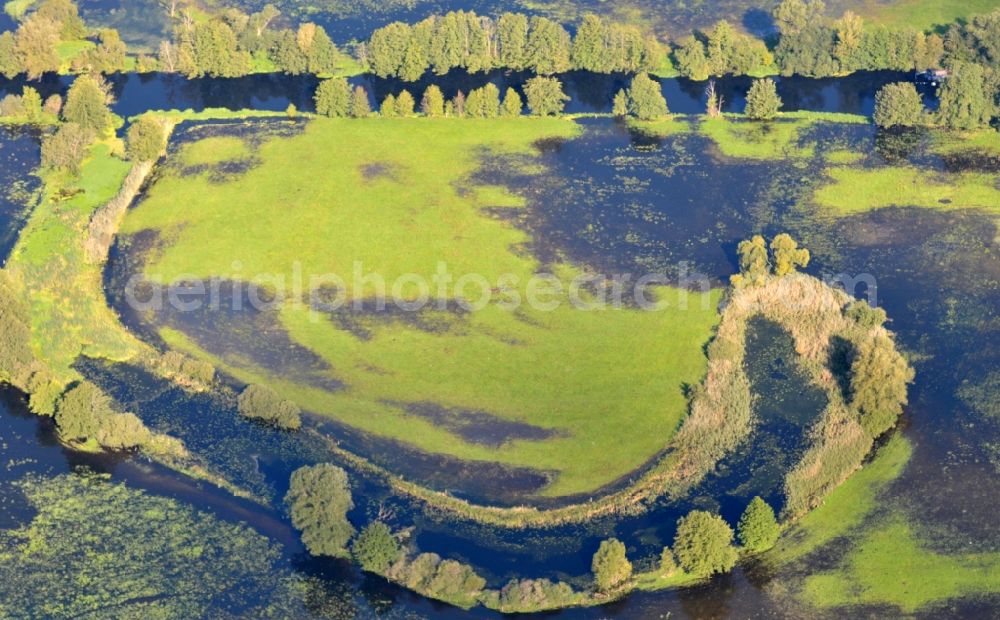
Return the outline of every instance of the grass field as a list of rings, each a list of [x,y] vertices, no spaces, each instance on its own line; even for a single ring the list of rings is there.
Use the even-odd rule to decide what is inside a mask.
[[[135,353],[140,343],[119,327],[117,319],[100,294],[102,273],[99,267],[85,264],[83,242],[91,214],[117,194],[131,165],[111,155],[108,144],[98,144],[84,165],[78,180],[61,173],[50,173],[45,178],[45,193],[19,238],[6,267],[16,282],[30,292],[33,344],[36,356],[50,366],[61,381],[68,382],[78,376],[71,366],[80,354],[124,360]],[[54,193],[56,188],[72,188],[80,192],[68,199],[60,199]]]
[[[868,123],[865,117],[847,114],[810,112],[780,113],[778,118],[767,122],[747,120],[743,115],[728,114],[723,117],[712,119],[706,117],[698,126],[698,131],[713,140],[722,154],[728,157],[761,160],[809,159],[815,154],[817,143],[813,140],[801,141],[802,131],[820,122],[841,123]]]
[[[238,356],[216,356],[178,330],[161,332],[170,344],[210,360],[245,381],[267,383],[308,410],[329,415],[364,431],[397,439],[425,451],[559,472],[544,494],[552,496],[590,492],[635,470],[665,447],[687,409],[682,385],[698,383],[706,369],[703,348],[717,319],[717,290],[704,303],[692,294],[687,311],[680,308],[676,289],[660,288],[658,294],[673,305],[666,311],[649,312],[633,309],[580,310],[569,306],[566,291],[551,297],[563,303],[551,312],[522,305],[516,313],[495,302],[469,314],[435,313],[436,330],[421,329],[404,320],[362,316],[365,338],[316,314],[291,298],[279,310],[280,323],[291,337],[330,363],[329,376],[346,384],[340,391],[314,387],[300,377],[252,364]],[[183,146],[140,205],[126,218],[123,233],[159,229],[167,243],[146,266],[147,277],[167,283],[178,277],[232,276],[234,260],[241,263],[238,276],[308,274],[344,275],[349,299],[369,298],[378,287],[350,283],[354,262],[390,283],[407,273],[431,278],[443,260],[454,277],[478,273],[505,295],[527,296],[526,282],[543,267],[523,249],[530,240],[525,233],[481,210],[485,207],[523,208],[523,200],[501,187],[477,184],[471,177],[484,157],[537,171],[532,144],[541,138],[574,137],[578,126],[563,119],[521,119],[479,122],[419,119],[313,120],[300,136],[266,140],[255,153],[258,165],[223,183],[207,174],[181,174],[185,167],[243,157],[244,151],[229,140]],[[495,420],[532,425],[553,434],[544,440],[516,439],[496,448],[471,441],[408,410],[407,406],[428,402],[455,411],[485,412]],[[564,288],[579,271],[578,267],[557,263],[552,270]],[[476,299],[478,289],[472,286],[465,295]]]
[[[853,10],[870,22],[898,27],[908,27],[929,30],[939,29],[958,20],[965,20],[973,16],[992,12],[1000,7],[995,0],[895,0],[891,2],[882,2],[874,0],[861,0],[853,2],[844,2],[844,8]]]
[[[810,575],[804,583],[803,598],[816,606],[825,607],[866,604],[890,604],[910,614],[929,604],[979,593],[1000,591],[1000,553],[973,553],[958,555],[945,555],[924,547],[913,528],[901,514],[894,514],[874,524],[856,544],[839,569]]]
[[[995,175],[984,173],[941,173],[927,172],[911,166],[895,166],[879,168],[832,167],[825,172],[831,181],[817,188],[815,199],[820,206],[833,210],[840,214],[850,214],[890,206],[912,206],[941,209],[968,208],[982,208],[996,213],[1000,212],[1000,192],[995,183]]]

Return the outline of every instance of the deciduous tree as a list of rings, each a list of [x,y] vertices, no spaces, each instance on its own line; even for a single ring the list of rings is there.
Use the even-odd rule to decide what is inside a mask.
[[[876,93],[873,120],[877,126],[884,128],[899,126],[911,127],[920,125],[925,122],[925,116],[923,103],[913,84],[908,82],[897,82],[885,86]]]
[[[351,108],[352,93],[346,78],[335,77],[321,81],[314,96],[317,114],[333,117],[341,117],[348,116]]]
[[[557,78],[537,76],[527,81],[524,88],[528,107],[533,115],[540,116],[557,116],[562,113],[569,98],[563,91],[561,82]]]
[[[76,78],[69,90],[63,112],[63,116],[67,122],[75,123],[99,135],[103,133],[112,125],[112,114],[108,106],[110,98],[107,85],[101,79],[87,75],[83,75]]]
[[[626,556],[626,549],[623,543],[613,538],[601,542],[598,550],[593,557],[592,564],[592,570],[597,588],[603,592],[608,592],[625,583],[632,576],[632,566]]]
[[[737,561],[737,552],[733,545],[733,530],[721,517],[702,511],[693,511],[679,520],[673,548],[681,567],[692,574],[706,576],[715,573],[724,573],[730,571]]]
[[[129,158],[134,161],[156,161],[166,148],[166,135],[163,125],[157,120],[147,116],[143,116],[134,122],[128,129],[126,151]]]
[[[346,547],[355,531],[345,515],[354,506],[346,472],[342,469],[330,464],[300,467],[291,476],[290,487],[284,499],[289,508],[293,524],[302,534],[302,541],[312,555],[323,556],[346,556]]]

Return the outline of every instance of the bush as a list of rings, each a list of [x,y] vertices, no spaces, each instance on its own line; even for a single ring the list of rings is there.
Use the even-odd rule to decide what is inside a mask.
[[[659,567],[661,574],[666,577],[673,575],[678,569],[677,561],[673,552],[670,547],[664,547],[661,553]]]
[[[763,499],[758,496],[751,501],[741,517],[738,526],[738,533],[741,544],[750,551],[759,552],[772,548],[777,541],[780,531],[773,509]]]
[[[384,575],[388,570],[399,558],[401,550],[388,525],[381,521],[374,521],[364,528],[352,545],[352,554],[356,562],[366,571]]]
[[[140,447],[149,442],[151,434],[140,419],[133,413],[114,413],[104,417],[95,438],[101,446],[113,449],[124,449]]]
[[[693,511],[679,520],[673,547],[681,567],[692,574],[703,576],[730,571],[737,561],[737,553],[733,545],[733,530],[721,517],[702,511]]]
[[[860,300],[852,303],[845,310],[845,316],[859,326],[865,329],[871,329],[884,325],[887,319],[887,315],[884,309],[880,308],[873,308],[870,304],[865,301]]]
[[[443,560],[435,553],[422,553],[411,561],[402,559],[390,568],[387,576],[417,593],[465,607],[470,607],[476,603],[486,583],[485,579],[476,574],[472,568],[453,560]]]
[[[240,395],[238,399],[238,406],[240,414],[248,418],[265,421],[283,429],[295,430],[301,427],[301,410],[297,405],[285,399],[269,388],[258,385],[249,385]]]
[[[510,580],[500,591],[498,601],[499,612],[508,613],[526,613],[563,607],[573,602],[576,596],[571,586],[562,582],[553,582],[547,579]]]
[[[133,161],[156,161],[166,148],[166,133],[161,123],[150,117],[142,117],[132,124],[128,130],[126,151],[129,159]]]
[[[284,499],[289,506],[293,525],[302,533],[302,541],[311,555],[346,556],[346,544],[356,532],[345,515],[354,506],[349,487],[347,473],[342,469],[330,464],[322,464],[314,466],[303,466],[291,475],[289,490]]]
[[[632,564],[627,560],[625,545],[616,539],[610,539],[601,542],[600,547],[593,557],[592,564],[592,570],[596,586],[599,591],[605,592],[610,591],[625,583],[632,576]]]

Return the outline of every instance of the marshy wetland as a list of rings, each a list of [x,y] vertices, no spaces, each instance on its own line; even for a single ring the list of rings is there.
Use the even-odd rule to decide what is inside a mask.
[[[106,135],[91,146],[78,174],[40,169],[40,144],[55,128],[0,125],[0,292],[3,348],[24,368],[10,380],[33,394],[0,390],[0,617],[500,617],[499,612],[563,607],[565,617],[990,617],[1000,606],[1000,540],[995,517],[1000,491],[1000,140],[995,130],[879,129],[869,119],[879,88],[910,76],[893,72],[777,80],[786,111],[766,123],[742,115],[750,78],[720,78],[726,115],[706,117],[703,82],[661,79],[672,114],[654,122],[611,116],[611,100],[629,76],[565,74],[569,114],[550,118],[327,118],[312,113],[317,77],[262,74],[230,79],[127,73],[110,79],[125,131],[149,118],[164,123],[170,139],[155,166],[122,160],[123,141]],[[407,550],[406,559],[376,570],[347,552],[319,558],[290,507],[297,472],[328,463],[346,472],[351,498],[341,508],[351,531],[384,522]],[[678,518],[704,510],[735,526],[754,497],[768,502],[783,523],[776,545],[757,554],[744,545],[732,572],[703,578],[660,559],[666,545],[680,558]],[[57,385],[92,384],[137,418],[150,438],[141,448],[108,449],[62,436]],[[389,22],[458,8],[495,9],[495,3],[281,2],[286,19],[316,18],[341,38]],[[773,27],[753,1],[713,5],[611,8],[617,18],[671,32],[725,13],[764,33]],[[528,74],[455,72],[414,85],[364,75],[351,78],[376,98],[439,83],[448,97],[489,83],[523,89]],[[890,386],[898,376],[863,376],[859,359],[886,360],[910,386],[901,417],[879,422],[859,401],[864,381]],[[754,280],[747,246],[784,233],[811,252],[800,273],[780,273],[774,245],[767,274]],[[135,29],[132,39],[155,41],[163,26],[131,5],[81,1],[86,19]],[[591,558],[611,537],[622,542],[633,572],[626,588],[595,592]],[[972,7],[914,2],[864,9],[889,23],[948,22]],[[297,423],[286,427],[247,414],[246,386],[263,388]],[[517,3],[513,7],[573,19],[589,2]],[[36,85],[43,96],[65,92],[72,78],[48,76]],[[113,237],[106,262],[93,259],[92,245]],[[94,232],[94,221],[112,221],[114,235]],[[937,91],[925,87],[919,96],[933,110]],[[20,93],[21,78],[0,85]],[[448,570],[466,589],[448,587]]]

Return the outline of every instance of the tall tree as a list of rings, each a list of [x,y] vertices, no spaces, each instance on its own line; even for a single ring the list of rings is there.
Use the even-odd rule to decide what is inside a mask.
[[[44,73],[58,71],[60,67],[60,60],[57,49],[60,39],[59,24],[52,20],[37,13],[21,24],[15,35],[15,54],[22,71],[26,73],[29,80],[38,80]]]
[[[684,40],[681,45],[674,53],[676,61],[676,66],[681,75],[699,81],[707,79],[712,69],[707,57],[705,46],[700,40],[692,36]]]
[[[108,106],[109,98],[106,84],[91,76],[84,75],[76,78],[69,90],[63,112],[63,116],[67,122],[78,124],[82,127],[99,135],[103,133],[111,126],[112,114]]]
[[[537,74],[544,76],[564,72],[570,69],[571,65],[570,52],[571,39],[567,31],[559,24],[543,17],[535,16],[530,19],[529,34],[527,46],[527,67],[534,69]]]
[[[573,40],[572,49],[572,63],[575,68],[600,73],[605,73],[610,71],[613,65],[607,46],[607,27],[600,17],[589,13],[584,16]]]
[[[503,103],[501,112],[502,116],[509,118],[517,117],[521,115],[523,110],[524,104],[520,95],[512,88],[508,87],[503,99]]]
[[[0,33],[0,74],[10,80],[24,70],[17,51],[17,45],[14,33],[9,31]]]
[[[103,29],[99,35],[100,41],[99,45],[82,57],[82,62],[94,71],[107,74],[124,71],[126,60],[126,46],[116,29]]]
[[[498,20],[499,58],[501,66],[516,71],[522,70],[526,67],[527,59],[529,24],[528,17],[522,14],[503,13]]]
[[[414,115],[415,105],[415,101],[412,95],[404,88],[397,97],[396,102],[397,113],[401,116],[406,117]]]
[[[367,47],[369,65],[373,73],[381,77],[390,77],[399,75],[412,35],[412,27],[401,22],[394,22],[373,32]]]
[[[444,97],[440,88],[436,85],[430,85],[424,93],[421,103],[421,110],[423,114],[429,117],[439,117],[444,115]]]
[[[157,120],[147,116],[143,116],[134,122],[128,130],[126,152],[129,158],[134,161],[154,161],[158,159],[166,148],[166,133],[162,124]]]
[[[859,421],[863,429],[874,439],[894,426],[907,401],[907,385],[914,380],[914,371],[896,351],[891,339],[888,335],[880,334],[866,341],[859,347],[851,368],[851,385],[852,405],[859,413]]]
[[[951,77],[941,87],[938,117],[940,123],[950,128],[964,130],[978,129],[987,126],[996,111],[995,101],[996,89],[990,86],[983,68],[978,64],[961,63],[954,65]]]
[[[380,114],[383,118],[393,118],[398,116],[396,104],[396,99],[394,95],[388,94],[383,100],[379,110]]]
[[[774,118],[780,109],[782,102],[777,93],[775,81],[769,78],[754,80],[747,95],[745,113],[747,117],[757,120],[769,120]]]
[[[351,99],[349,109],[349,116],[356,118],[363,118],[371,115],[371,109],[369,95],[366,89],[359,85],[354,88]]]
[[[364,528],[352,545],[352,555],[364,571],[382,575],[398,560],[401,554],[399,543],[393,535],[388,525],[381,521],[374,521]]]
[[[51,20],[59,25],[60,37],[66,41],[81,39],[87,35],[87,29],[82,18],[80,17],[77,5],[71,0],[43,0],[36,11],[35,16]]]
[[[94,138],[94,134],[91,130],[86,129],[75,123],[63,123],[55,134],[46,137],[42,142],[41,155],[41,164],[43,168],[61,170],[65,170],[73,174],[78,174],[81,166],[87,155],[89,147]]]
[[[653,80],[646,74],[639,74],[633,79],[628,92],[628,105],[630,113],[641,120],[653,120],[661,118],[667,115],[669,111],[659,83]]]

